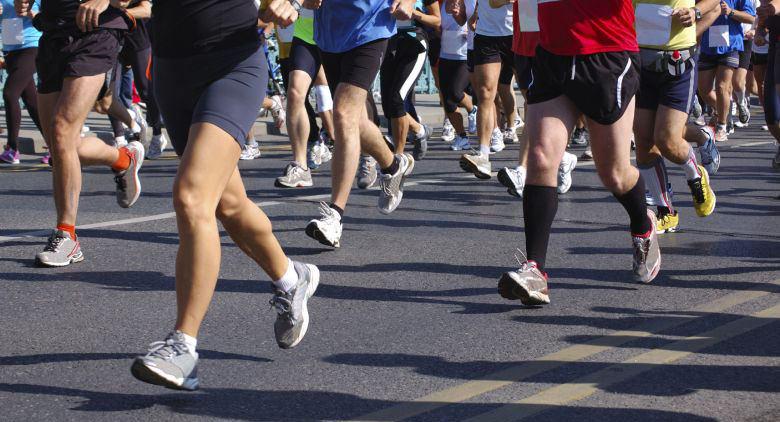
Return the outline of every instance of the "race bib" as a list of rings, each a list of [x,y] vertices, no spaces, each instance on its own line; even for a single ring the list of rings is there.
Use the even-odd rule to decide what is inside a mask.
[[[279,27],[278,28],[279,41],[287,43],[292,42],[294,34],[294,25],[290,25],[285,28]]]
[[[635,13],[636,15],[636,24],[637,40],[640,45],[650,45],[655,46],[664,45],[668,43],[671,37],[671,27],[672,21],[671,16],[673,9],[667,6],[652,4],[637,4]]]
[[[725,47],[729,46],[729,25],[714,25],[709,28],[709,34],[708,39],[710,47]]]
[[[521,32],[539,32],[540,30],[538,19],[538,11],[537,0],[518,0],[519,22]]]
[[[467,32],[460,30],[444,30],[442,36],[442,42],[441,46],[443,54],[454,56],[465,57],[467,54]]]
[[[8,19],[3,19],[2,24],[2,43],[5,45],[21,45],[24,43],[23,24],[23,20],[20,18],[12,18]]]

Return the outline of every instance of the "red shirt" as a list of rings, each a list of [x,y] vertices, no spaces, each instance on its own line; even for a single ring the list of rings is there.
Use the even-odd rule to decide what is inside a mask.
[[[521,25],[521,16],[519,10],[519,1],[515,1],[514,5],[513,22],[514,27],[512,51],[517,55],[531,57],[535,56],[536,47],[538,46],[540,37],[539,25],[536,11],[522,10],[522,16],[523,24]],[[536,8],[537,6],[534,0],[530,6]]]
[[[634,22],[635,18],[632,0],[546,0],[539,2],[539,22],[541,30],[540,44],[553,54],[566,56],[581,55],[618,51],[639,51]]]

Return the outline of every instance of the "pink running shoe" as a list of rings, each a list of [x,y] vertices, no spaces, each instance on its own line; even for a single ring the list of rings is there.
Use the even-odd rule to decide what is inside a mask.
[[[0,156],[0,161],[11,164],[20,164],[20,155],[18,151],[10,148],[11,147],[6,146],[4,152]]]
[[[50,165],[51,157],[50,153],[48,151],[41,159],[41,163]]]

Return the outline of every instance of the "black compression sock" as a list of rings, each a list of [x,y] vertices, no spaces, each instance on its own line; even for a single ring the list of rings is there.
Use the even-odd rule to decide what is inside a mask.
[[[645,201],[645,184],[641,173],[634,187],[624,194],[620,195],[614,195],[616,198],[626,210],[629,215],[630,221],[630,229],[632,234],[645,234],[650,231],[652,227],[647,214],[647,207]]]
[[[340,207],[334,204],[335,203],[330,203],[329,206],[332,209],[336,211],[337,211],[341,218],[343,218],[344,212],[344,210]]]
[[[386,168],[382,168],[381,170],[383,174],[388,175],[394,175],[399,169],[400,164],[399,160],[397,156],[394,156],[393,160],[390,166]]]
[[[525,185],[523,192],[523,206],[526,242],[526,250],[529,260],[535,261],[539,269],[543,270],[545,266],[546,256],[551,228],[553,220],[557,212],[558,204],[558,197],[557,188],[553,187],[532,185]]]

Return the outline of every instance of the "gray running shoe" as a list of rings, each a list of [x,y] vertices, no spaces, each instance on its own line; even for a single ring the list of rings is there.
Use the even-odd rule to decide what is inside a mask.
[[[702,147],[698,148],[700,156],[700,161],[710,175],[714,175],[718,171],[721,159],[719,151],[714,140],[714,133],[711,127],[707,126],[701,127],[701,131],[707,138],[707,142]]]
[[[461,156],[460,163],[461,168],[466,172],[474,174],[477,178],[484,179],[490,179],[492,171],[490,161],[488,155],[483,155],[477,151],[473,151],[469,154],[465,154]]]
[[[519,141],[516,131],[514,128],[507,128],[503,133],[504,139],[504,143],[518,143]]]
[[[137,201],[141,193],[141,185],[138,173],[143,164],[144,158],[144,147],[139,141],[133,141],[128,144],[127,148],[130,153],[130,164],[127,169],[119,172],[115,172],[116,194],[118,205],[123,208],[129,208]]]
[[[324,202],[320,202],[320,218],[311,220],[307,226],[305,231],[308,236],[318,241],[322,244],[336,248],[340,247],[340,239],[342,232],[342,227],[341,217],[339,213]]]
[[[153,136],[149,146],[146,157],[148,159],[156,159],[160,157],[165,149],[168,143],[168,141],[165,135],[161,133],[160,135],[155,135]]]
[[[581,155],[578,160],[587,161],[592,161],[593,159],[593,155],[592,150],[589,146]]]
[[[577,162],[577,156],[565,151],[559,167],[557,193],[562,194],[566,193],[570,190],[572,183],[572,173],[576,166]]]
[[[572,144],[580,146],[587,145],[589,141],[589,136],[588,131],[584,128],[575,128],[573,132],[572,131],[571,142]]]
[[[471,145],[468,136],[462,136],[458,135],[453,142],[450,147],[452,151],[471,150]]]
[[[500,170],[497,176],[500,183],[507,188],[508,193],[521,199],[522,197],[526,176],[526,169],[520,165],[515,168],[504,167]]]
[[[528,261],[521,264],[518,270],[504,273],[498,283],[498,290],[501,296],[510,300],[519,300],[525,305],[541,305],[550,303],[549,292],[546,275],[538,269],[536,263],[532,261]]]
[[[275,184],[276,187],[285,188],[312,187],[313,183],[310,169],[305,169],[296,162],[292,162],[286,166],[284,174],[276,179]]]
[[[381,193],[379,197],[378,204],[379,211],[384,214],[390,214],[398,207],[403,197],[403,186],[406,179],[412,172],[414,168],[415,162],[414,158],[410,154],[407,153],[403,154],[397,154],[396,157],[399,161],[399,170],[393,175],[382,174],[379,179]]]
[[[131,369],[132,375],[138,380],[172,389],[192,391],[197,390],[199,386],[199,381],[197,377],[197,367],[198,355],[194,350],[190,351],[184,340],[183,334],[179,331],[174,331],[167,336],[165,340],[151,343],[148,352],[145,356],[138,356],[133,362]]]
[[[695,119],[697,119],[702,116],[703,112],[703,110],[700,101],[699,103],[698,95],[694,94],[693,103],[693,108],[691,112],[691,116]]]
[[[294,348],[303,338],[307,331],[309,323],[309,317],[307,305],[307,301],[315,292],[319,283],[320,275],[319,269],[315,265],[301,263],[293,261],[294,268],[298,276],[298,282],[295,288],[289,292],[285,292],[277,288],[274,289],[274,296],[269,303],[275,308],[278,314],[274,327],[275,335],[278,346],[283,349]]]
[[[468,124],[468,128],[467,129],[468,133],[475,134],[477,131],[477,115],[478,107],[475,105],[471,111],[469,111],[467,119]]]
[[[69,233],[61,230],[53,230],[43,251],[36,254],[36,265],[48,267],[63,267],[73,263],[84,261],[84,256],[80,248],[80,242],[71,238]]]
[[[422,125],[425,134],[421,137],[414,136],[414,140],[413,157],[416,160],[422,160],[425,156],[427,152],[428,148],[428,141],[432,133],[432,129],[426,125]]]
[[[660,269],[661,263],[661,255],[656,232],[656,215],[652,210],[648,210],[647,213],[652,225],[651,231],[649,236],[645,238],[636,236],[632,236],[632,241],[634,250],[633,261],[633,272],[635,280],[645,283],[650,283],[657,275]]]
[[[377,163],[375,159],[368,155],[361,155],[360,160],[357,178],[357,186],[361,189],[367,189],[372,186],[373,186],[377,179]]]

